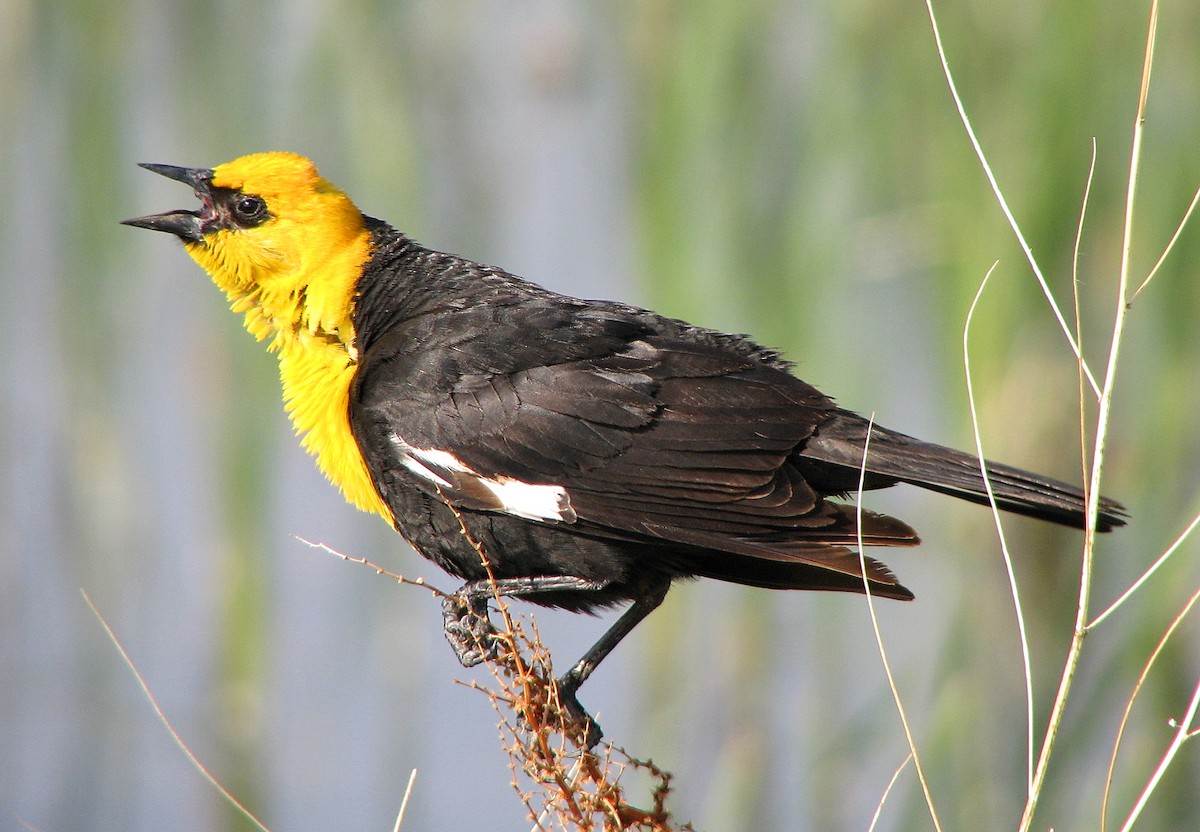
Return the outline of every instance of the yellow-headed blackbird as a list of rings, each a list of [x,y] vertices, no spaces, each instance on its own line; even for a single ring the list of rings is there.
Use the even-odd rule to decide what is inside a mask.
[[[905,482],[981,504],[989,499],[976,457],[874,426],[789,373],[788,361],[745,337],[706,329],[625,304],[564,297],[496,268],[423,247],[384,222],[366,216],[305,157],[275,152],[245,156],[212,169],[146,164],[144,168],[190,185],[202,206],[129,220],[126,224],[173,233],[222,290],[251,333],[279,355],[285,409],[321,470],[354,505],[382,516],[423,555],[466,583],[444,609],[446,633],[463,665],[477,664],[495,649],[486,601],[494,592],[581,612],[632,601],[611,629],[559,680],[561,697],[578,719],[588,720],[574,693],[612,648],[662,601],[673,579],[701,576],[766,588],[864,592],[901,600],[913,597],[881,562],[861,558],[852,546],[917,545],[915,530],[893,517],[864,511],[830,500],[858,489],[861,465],[867,490]],[[1002,509],[1076,527],[1084,524],[1084,495],[1073,486],[1000,464],[986,463],[995,501]],[[1104,499],[1096,525],[1102,532],[1124,523],[1122,506]],[[488,555],[497,579],[493,588],[475,545]],[[591,722],[589,745],[601,736]]]

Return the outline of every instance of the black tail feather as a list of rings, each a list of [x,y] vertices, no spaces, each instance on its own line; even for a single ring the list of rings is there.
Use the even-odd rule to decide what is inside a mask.
[[[977,456],[923,441],[872,424],[866,468],[866,488],[877,488],[903,482],[988,506],[989,499]],[[1007,511],[1079,528],[1084,526],[1086,503],[1082,490],[1064,482],[1006,465],[989,461],[985,464],[997,507]],[[857,489],[868,422],[858,415],[841,410],[834,419],[822,426],[801,451],[805,476],[810,482],[845,491]],[[1126,524],[1126,511],[1119,502],[1101,497],[1096,530],[1104,532]]]

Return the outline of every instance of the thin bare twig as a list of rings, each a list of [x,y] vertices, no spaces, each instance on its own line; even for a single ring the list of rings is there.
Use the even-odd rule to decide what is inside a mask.
[[[1130,696],[1119,724],[1108,768],[1101,805],[1101,828],[1102,832],[1107,828],[1107,815],[1118,752],[1135,702],[1151,669],[1173,634],[1200,598],[1200,590],[1196,591],[1188,600],[1162,635],[1141,671]]]
[[[1085,223],[1091,190],[1094,180],[1097,157],[1097,143],[1093,136],[1091,143],[1091,155],[1072,253],[1072,286],[1076,339],[1081,348],[1083,339],[1081,315],[1081,300],[1079,290],[1079,263]],[[1087,441],[1087,421],[1088,409],[1085,394],[1085,378],[1082,366],[1078,366],[1078,391],[1080,431],[1079,435],[1081,468],[1080,475],[1084,489],[1086,503],[1088,490],[1089,452]]]
[[[856,507],[856,530],[859,561],[869,615],[883,667],[897,710],[930,817],[935,830],[941,832],[942,828],[938,817],[930,788],[922,766],[906,711],[893,674],[876,612],[867,569],[862,528],[862,500],[864,489],[868,450],[874,423],[874,412],[868,421],[867,436],[860,465]]]
[[[1200,201],[1200,189],[1197,189],[1189,205],[1175,231],[1158,260],[1148,274],[1129,299],[1131,305],[1156,275],[1181,235],[1197,205]]]
[[[882,813],[886,801],[891,791],[898,780],[900,775],[907,766],[914,759],[911,750],[901,764],[897,767],[880,797],[879,801],[868,828],[867,832],[874,832]]]
[[[335,549],[324,543],[311,541],[293,533],[292,538],[311,547],[333,555],[342,560],[365,566],[373,570],[378,574],[390,578],[400,584],[412,586],[427,590],[439,598],[449,598],[450,594],[427,582],[423,577],[413,578],[408,578],[378,565],[363,557],[350,556]]]
[[[15,820],[28,832],[44,832],[26,820],[20,815],[14,811],[10,813]]]
[[[561,703],[549,653],[541,642],[534,620],[529,619],[529,630],[510,611],[506,600],[498,591],[493,563],[480,543],[472,536],[462,513],[450,505],[459,522],[461,532],[479,556],[491,584],[502,624],[497,630],[505,649],[487,664],[499,690],[489,690],[475,683],[468,685],[485,693],[500,716],[500,734],[509,757],[514,789],[529,812],[535,830],[546,829],[545,822],[554,821],[563,829],[592,830],[599,824],[605,831],[643,830],[647,832],[675,832],[665,803],[670,791],[671,775],[648,761],[637,760],[607,741],[601,754],[586,748],[586,727],[575,720]],[[620,781],[622,773],[629,768],[641,769],[655,782],[650,809],[642,809],[629,804]],[[538,789],[529,791],[521,786],[521,775]]]
[[[418,769],[414,768],[411,773],[406,787],[398,813],[392,832],[400,832],[408,804],[412,794]]]
[[[1198,681],[1189,704],[1188,709],[1183,719],[1176,722],[1171,726],[1176,728],[1175,735],[1159,763],[1121,829],[1121,832],[1128,832],[1138,818],[1163,775],[1171,764],[1183,743],[1192,736],[1191,726],[1195,723],[1197,713],[1200,709],[1200,681]]]
[[[1152,0],[1143,67],[1135,120],[1126,197],[1124,228],[1116,308],[1109,354],[1103,387],[1099,399],[1090,477],[1087,482],[1089,488],[1076,622],[1035,771],[1034,780],[1019,827],[1020,832],[1027,832],[1031,825],[1081,655],[1083,642],[1086,635],[1093,574],[1095,538],[1101,482],[1118,360],[1128,305],[1129,270],[1136,186],[1139,172],[1142,141],[1158,17],[1158,1]]]
[[[1197,514],[1186,528],[1153,564],[1127,589],[1114,602],[1087,625],[1089,631],[1104,621],[1131,597],[1181,546],[1200,523],[1200,514]]]
[[[969,332],[975,311],[988,281],[997,267],[994,263],[984,277],[968,310],[963,333],[963,356],[967,394],[977,455],[1002,554],[1014,608],[1019,638],[1021,647],[1026,699],[1027,739],[1027,789],[1032,788],[1034,731],[1033,716],[1033,686],[1029,642],[1017,580],[1001,517],[988,471],[983,447],[970,365]]]
[[[460,530],[479,557],[491,583],[500,623],[496,633],[504,648],[499,657],[487,663],[500,691],[490,690],[474,682],[467,686],[485,693],[501,718],[501,730],[514,776],[513,785],[538,829],[546,829],[545,820],[552,820],[562,828],[591,829],[596,818],[606,830],[646,830],[650,832],[672,832],[665,804],[671,775],[647,761],[636,760],[608,743],[602,757],[583,749],[584,728],[572,719],[560,702],[550,656],[542,644],[534,621],[528,634],[498,590],[493,565],[480,543],[472,536],[461,513],[451,506],[460,524]],[[627,804],[619,780],[620,772],[627,768],[644,769],[657,784],[652,795],[653,807],[642,810]],[[421,578],[409,579],[363,558],[347,555],[323,544],[297,537],[301,542],[347,561],[365,566],[399,583],[419,587],[441,598],[453,597]],[[521,788],[519,774],[540,787],[537,793]],[[411,779],[396,827],[401,822],[412,784]]]
[[[135,678],[158,718],[177,745],[200,774],[242,815],[263,832],[269,832],[266,826],[219,781],[192,751],[166,715],[150,688],[148,683],[102,614],[92,600],[86,590],[81,590],[82,596]]]
[[[938,54],[949,89],[966,132],[996,199],[1018,242],[1072,350],[1080,364],[1096,396],[1100,397],[1101,389],[1087,364],[1080,347],[1072,333],[1034,256],[1005,198],[974,130],[958,92],[948,62],[931,0],[926,0],[927,11]]]

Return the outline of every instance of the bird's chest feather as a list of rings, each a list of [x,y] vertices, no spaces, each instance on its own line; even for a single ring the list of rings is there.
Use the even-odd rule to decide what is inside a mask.
[[[391,523],[393,515],[375,489],[351,429],[349,411],[349,397],[356,366],[342,345],[302,330],[280,346],[280,369],[285,407],[305,449],[314,456],[322,473],[341,490],[346,499],[360,509],[376,513]]]

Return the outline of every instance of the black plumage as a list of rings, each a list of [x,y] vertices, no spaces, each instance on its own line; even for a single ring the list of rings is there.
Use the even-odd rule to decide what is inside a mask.
[[[864,591],[857,545],[915,546],[918,534],[901,520],[863,510],[858,530],[855,507],[830,500],[857,489],[869,423],[789,373],[789,363],[743,336],[715,332],[619,303],[579,300],[551,292],[505,272],[421,247],[382,222],[369,220],[373,253],[358,284],[353,318],[360,361],[351,390],[351,428],[398,531],[429,559],[469,583],[447,609],[447,633],[465,665],[481,660],[486,650],[486,573],[472,540],[487,553],[503,593],[581,612],[632,600],[633,605],[594,649],[562,679],[564,700],[583,718],[573,692],[621,637],[661,601],[672,579],[700,576],[771,588]],[[979,503],[989,501],[976,457],[873,426],[864,482],[868,490],[905,482]],[[1003,509],[1071,526],[1083,526],[1084,495],[1073,486],[1003,465],[987,463],[997,503]],[[866,577],[873,595],[901,599],[913,597],[884,565],[868,557]],[[1124,523],[1121,505],[1103,499],[1096,527],[1103,532]]]

